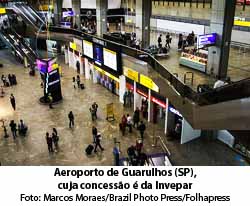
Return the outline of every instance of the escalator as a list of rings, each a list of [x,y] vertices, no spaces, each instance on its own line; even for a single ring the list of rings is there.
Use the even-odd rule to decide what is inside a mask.
[[[21,62],[24,61],[24,57],[26,57],[29,65],[34,65],[38,56],[30,47],[28,43],[12,29],[9,29],[7,32],[3,31],[0,32],[0,37],[3,42],[11,48],[13,49],[13,52],[14,54]]]
[[[12,10],[13,11],[18,15],[27,23],[38,30],[44,27],[46,23],[44,18],[40,16],[36,10],[29,6],[23,3],[17,3],[13,5]]]

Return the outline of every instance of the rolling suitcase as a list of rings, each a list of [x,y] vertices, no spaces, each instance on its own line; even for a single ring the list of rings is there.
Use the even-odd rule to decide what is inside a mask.
[[[85,149],[85,151],[87,155],[91,155],[92,152],[94,148],[94,146],[90,144],[91,145],[87,145],[89,146]]]
[[[82,90],[86,88],[85,87],[84,84],[80,84],[80,87]]]

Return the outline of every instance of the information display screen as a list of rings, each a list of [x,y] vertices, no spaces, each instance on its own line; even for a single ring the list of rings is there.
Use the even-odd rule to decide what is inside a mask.
[[[93,43],[89,42],[90,41],[83,40],[83,47],[84,55],[92,59],[93,59]]]
[[[94,47],[94,57],[95,63],[101,66],[103,63],[103,47],[95,44]]]
[[[106,66],[116,71],[117,71],[117,53],[108,49],[104,48],[103,50],[104,64]]]
[[[212,33],[212,34],[199,35],[197,39],[198,42],[197,43],[198,48],[202,48],[206,46],[208,46],[215,45],[216,43],[217,35],[216,33]]]

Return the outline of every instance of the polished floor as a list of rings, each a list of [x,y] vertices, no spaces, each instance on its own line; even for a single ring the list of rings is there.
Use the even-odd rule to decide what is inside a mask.
[[[117,97],[112,94],[102,86],[87,80],[83,80],[86,86],[85,90],[73,89],[71,81],[72,77],[76,75],[75,71],[59,61],[63,68],[62,89],[64,98],[62,103],[54,106],[54,109],[50,109],[46,106],[39,104],[38,98],[42,96],[42,90],[40,87],[40,79],[38,74],[34,77],[28,76],[28,71],[12,57],[9,51],[0,51],[1,62],[5,65],[0,70],[0,75],[4,74],[15,73],[17,77],[18,85],[5,89],[6,95],[0,99],[0,119],[5,119],[8,124],[11,119],[17,121],[23,119],[29,128],[27,137],[17,137],[16,141],[11,136],[8,138],[3,138],[3,128],[0,129],[0,161],[2,165],[104,165],[113,165],[113,156],[112,151],[114,144],[114,138],[121,142],[121,157],[125,157],[127,148],[134,143],[139,134],[134,130],[132,134],[127,134],[122,138],[118,128],[118,123],[122,114],[132,113],[131,109],[124,108],[119,102]],[[144,150],[147,154],[164,152],[161,146],[152,147],[153,139],[153,135],[161,135],[164,139],[167,146],[171,153],[170,158],[174,165],[246,165],[247,163],[229,148],[223,144],[214,139],[208,138],[201,138],[184,145],[179,145],[179,140],[169,141],[163,136],[163,128],[159,125],[147,124],[146,135],[144,145]],[[105,149],[103,152],[99,152],[90,156],[86,156],[84,150],[88,144],[92,142],[91,128],[93,124],[97,126],[98,130],[102,133],[103,137],[102,144]],[[60,137],[59,146],[59,151],[52,154],[48,153],[45,137],[45,132],[51,132],[53,126],[57,128]],[[115,113],[116,121],[110,123],[106,121],[106,104],[111,103],[112,101],[115,106]],[[98,119],[95,123],[92,122],[89,112],[89,106],[95,101],[99,104]],[[74,129],[69,129],[67,114],[72,110],[75,115],[75,121],[76,125]],[[9,102],[9,97],[12,92],[16,98],[17,109],[14,113]],[[7,131],[10,133],[9,126]]]

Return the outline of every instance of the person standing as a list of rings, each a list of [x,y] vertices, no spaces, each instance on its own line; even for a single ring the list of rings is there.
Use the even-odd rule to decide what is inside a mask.
[[[144,125],[143,121],[141,121],[139,126],[138,129],[140,132],[141,137],[142,141],[144,137],[144,133],[146,129],[145,123]]]
[[[97,150],[96,151],[97,147],[99,147],[103,152],[104,148],[103,148],[100,143],[101,141],[101,135],[99,132],[96,136],[95,143],[95,147],[94,151],[96,154]]]
[[[162,34],[160,34],[160,36],[158,38],[158,47],[161,48],[162,48]]]
[[[13,94],[11,94],[10,98],[10,102],[12,106],[13,110],[16,110],[16,103],[15,98]]]
[[[129,129],[129,132],[132,133],[132,118],[128,113],[127,116],[127,125]]]
[[[77,75],[77,79],[76,79],[78,87],[79,88],[80,88],[81,80],[80,81],[80,77],[81,76]]]
[[[134,112],[133,119],[134,127],[138,127],[138,126],[140,119],[140,111],[138,107],[137,107],[135,111]]]
[[[68,115],[69,121],[69,127],[70,129],[73,125],[74,128],[74,116],[72,111],[70,111]]]
[[[45,136],[48,147],[48,151],[50,152],[53,152],[53,142],[52,137],[48,134],[50,133],[46,132],[46,138]]]
[[[98,105],[95,101],[92,105],[92,109],[94,110],[94,115],[97,120],[97,115]]]
[[[17,137],[17,132],[16,134],[17,130],[17,126],[15,122],[13,121],[15,120],[11,120],[10,124],[9,125],[11,129],[12,134],[14,139]]]
[[[56,152],[57,150],[58,152],[58,146],[59,138],[56,128],[53,128],[52,136],[52,140],[54,144]]]
[[[72,82],[74,89],[76,89],[76,81],[75,77],[73,77]]]
[[[125,134],[125,132],[127,124],[127,119],[125,115],[123,115],[121,122],[121,129],[123,137]]]

